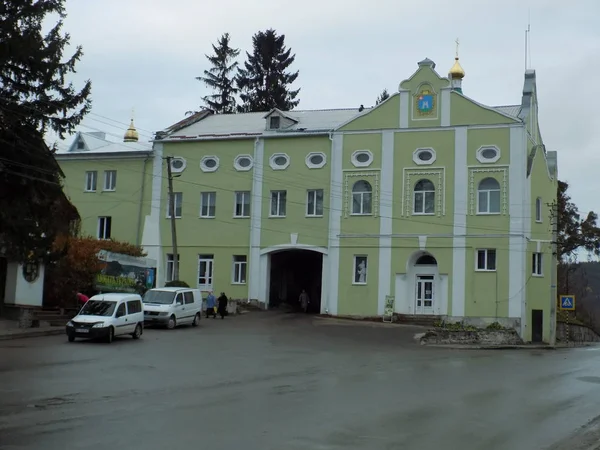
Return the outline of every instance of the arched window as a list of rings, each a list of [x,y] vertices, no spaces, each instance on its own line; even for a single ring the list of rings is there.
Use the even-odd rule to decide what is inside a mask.
[[[541,197],[539,197],[536,199],[535,210],[535,218],[536,222],[542,222],[542,201]]]
[[[370,215],[372,212],[372,187],[370,183],[364,180],[360,180],[355,182],[352,188],[352,195],[353,199],[352,210],[352,214],[357,215]]]
[[[428,254],[423,254],[425,255],[420,256],[416,262],[415,265],[437,265],[437,261],[433,256]]]
[[[485,178],[479,183],[478,190],[478,213],[483,214],[496,214],[500,213],[500,184],[495,178]]]
[[[433,183],[425,178],[416,183],[414,188],[413,207],[413,214],[435,214],[435,187]]]

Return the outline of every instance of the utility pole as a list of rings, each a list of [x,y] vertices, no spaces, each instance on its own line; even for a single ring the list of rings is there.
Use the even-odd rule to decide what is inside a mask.
[[[550,331],[549,344],[553,346],[556,344],[556,313],[558,297],[557,288],[557,277],[558,255],[558,249],[557,245],[558,237],[558,206],[555,200],[551,205],[552,247],[551,278],[550,303]]]
[[[169,212],[171,225],[173,260],[173,280],[179,280],[179,260],[176,228],[175,205],[175,197],[173,191],[173,177],[171,168],[172,156],[167,156],[166,158],[167,165],[168,183],[169,205]]]

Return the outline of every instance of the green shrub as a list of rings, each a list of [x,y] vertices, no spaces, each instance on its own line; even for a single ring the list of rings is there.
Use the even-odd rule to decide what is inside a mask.
[[[174,280],[167,282],[165,285],[165,287],[183,287],[187,288],[191,287],[184,281],[180,280]]]

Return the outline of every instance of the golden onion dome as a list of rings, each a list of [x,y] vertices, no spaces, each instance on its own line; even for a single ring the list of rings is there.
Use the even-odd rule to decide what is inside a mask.
[[[124,142],[137,142],[139,139],[139,135],[135,127],[133,119],[132,118],[129,126],[125,133],[124,138]]]
[[[464,78],[465,74],[465,72],[461,65],[460,65],[458,56],[456,57],[455,58],[455,62],[451,69],[450,68],[449,74],[452,79],[460,79]]]

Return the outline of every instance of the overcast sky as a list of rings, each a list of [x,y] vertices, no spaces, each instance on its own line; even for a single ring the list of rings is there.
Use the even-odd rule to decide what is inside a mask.
[[[93,109],[80,131],[106,130],[115,140],[122,136],[134,107],[136,124],[143,140],[149,139],[153,131],[163,129],[184,117],[185,111],[197,109],[208,90],[195,77],[208,67],[205,56],[222,33],[229,32],[234,46],[241,48],[244,57],[255,31],[273,28],[286,36],[286,42],[296,55],[295,68],[301,72],[295,84],[301,88],[299,109],[310,109],[370,106],[384,87],[395,93],[400,82],[416,70],[417,62],[427,57],[435,61],[438,73],[445,75],[453,62],[456,37],[460,39],[460,58],[466,73],[462,88],[466,95],[486,105],[520,104],[524,74],[524,34],[531,11],[531,67],[536,70],[540,110],[540,126],[547,149],[559,151],[559,176],[570,183],[572,196],[582,210],[600,210],[597,200],[600,188],[598,143],[600,139],[600,110],[594,106],[594,99],[599,97],[598,76],[600,72],[600,2],[593,0],[560,1],[556,0],[422,0],[413,2],[394,0],[304,0],[300,2],[255,0],[168,0],[67,0],[65,30],[71,34],[71,44],[83,46],[84,52],[75,80],[92,79]]]

